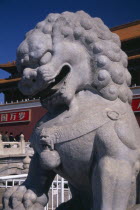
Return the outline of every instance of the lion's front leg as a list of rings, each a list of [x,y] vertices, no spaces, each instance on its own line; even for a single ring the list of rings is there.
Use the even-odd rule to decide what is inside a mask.
[[[12,209],[17,210],[21,209],[22,210],[43,210],[46,205],[48,201],[48,195],[47,195],[50,188],[52,182],[56,174],[52,171],[50,171],[42,169],[40,162],[40,158],[38,154],[35,154],[32,159],[30,165],[29,173],[27,178],[26,180],[21,186],[17,187],[13,187],[7,190],[4,195],[3,198],[3,208],[4,210],[8,210]]]
[[[93,210],[126,210],[130,193],[131,188],[132,172],[132,168],[130,164],[126,161],[118,160],[108,156],[103,156],[99,161],[95,169],[92,174],[92,179],[93,199]]]
[[[132,183],[132,179],[134,176],[134,171],[135,163],[138,157],[136,151],[129,148],[123,143],[122,143],[115,130],[114,127],[115,122],[110,122],[105,124],[105,125],[98,129],[97,134],[97,139],[95,147],[96,153],[96,161],[97,159],[96,165],[92,171],[92,177],[93,201],[93,210],[126,210],[128,207],[128,203],[131,191]],[[128,133],[126,133],[126,141],[127,137]]]

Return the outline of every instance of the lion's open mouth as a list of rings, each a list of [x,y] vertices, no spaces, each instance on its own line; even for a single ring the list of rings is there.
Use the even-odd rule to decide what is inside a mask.
[[[45,99],[55,94],[64,84],[67,77],[70,72],[70,66],[68,65],[64,65],[61,70],[59,74],[55,77],[55,82],[53,82],[45,89],[41,92],[40,91],[40,96],[41,100]]]

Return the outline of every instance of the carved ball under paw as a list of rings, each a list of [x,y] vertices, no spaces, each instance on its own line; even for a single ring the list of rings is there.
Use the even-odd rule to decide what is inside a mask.
[[[45,151],[41,152],[40,157],[41,164],[43,168],[50,170],[54,169],[58,167],[60,165],[61,161],[60,157],[57,151],[53,150],[54,151],[48,150],[43,150]]]

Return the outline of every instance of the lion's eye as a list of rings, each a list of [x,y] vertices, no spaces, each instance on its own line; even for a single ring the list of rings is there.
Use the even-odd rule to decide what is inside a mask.
[[[52,56],[53,55],[49,52],[45,53],[44,55],[40,60],[40,65],[43,65],[47,63],[51,60]]]

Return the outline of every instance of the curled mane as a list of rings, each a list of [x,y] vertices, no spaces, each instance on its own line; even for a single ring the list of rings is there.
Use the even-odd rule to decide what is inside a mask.
[[[30,35],[34,33],[43,33],[45,38],[51,42],[46,45],[50,45],[50,52],[53,48],[53,46],[61,41],[65,40],[64,39],[78,42],[85,47],[89,55],[90,59],[90,64],[92,72],[92,86],[97,89],[102,96],[107,99],[112,101],[118,98],[122,101],[131,103],[132,97],[132,93],[128,86],[130,86],[131,80],[130,74],[127,69],[128,62],[127,61],[127,56],[121,49],[121,45],[119,37],[114,33],[109,30],[107,26],[105,26],[101,19],[97,18],[93,18],[89,16],[89,15],[82,11],[79,11],[75,13],[65,12],[61,14],[49,14],[46,19],[36,25],[36,28],[32,30],[26,34],[26,39],[20,48],[25,48],[22,51],[22,56],[20,52],[18,55],[17,64],[20,64],[20,66],[24,66],[27,64],[32,62],[32,55],[35,56],[35,52],[41,45],[37,48],[32,49],[31,47]],[[41,66],[43,64],[43,60],[40,55],[39,61]],[[45,47],[43,50],[43,54],[45,54]]]

